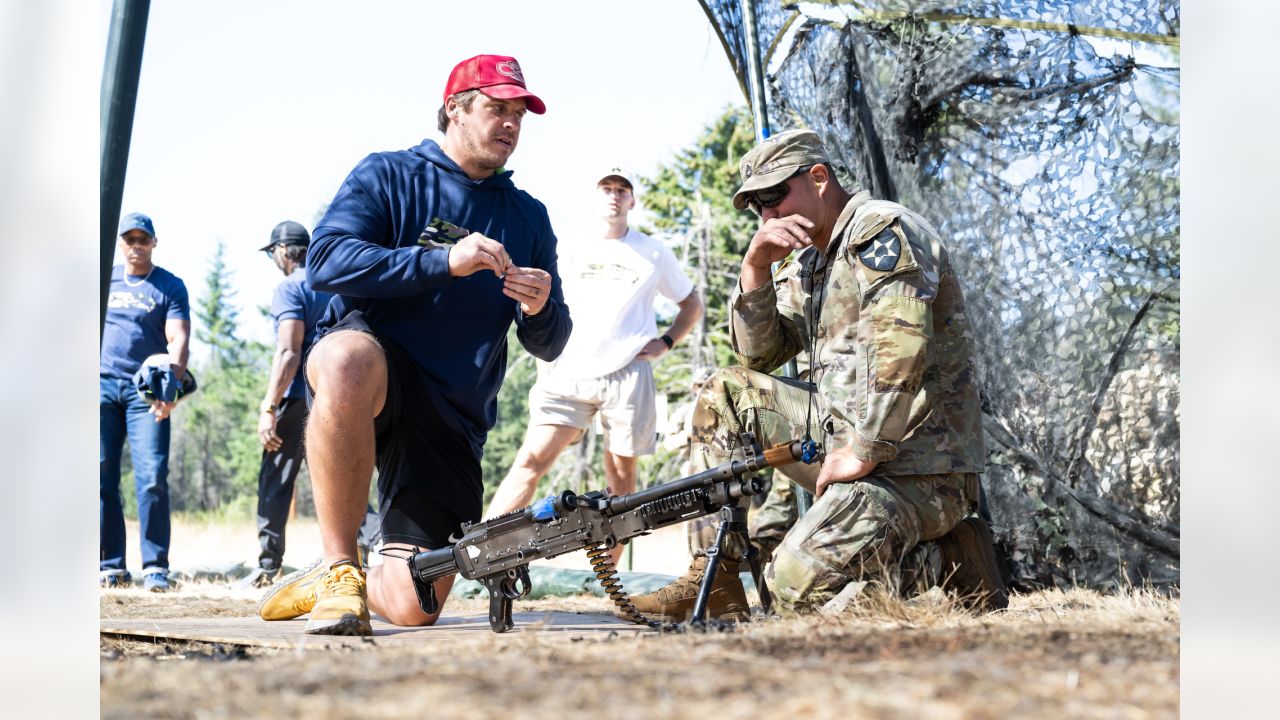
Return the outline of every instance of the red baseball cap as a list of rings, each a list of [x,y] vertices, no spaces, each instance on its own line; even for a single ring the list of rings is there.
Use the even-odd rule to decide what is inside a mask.
[[[477,89],[491,97],[503,99],[526,98],[526,108],[537,115],[545,113],[545,104],[536,96],[527,90],[522,70],[517,60],[513,57],[496,55],[478,55],[457,64],[451,72],[444,93],[444,100],[455,94],[468,90]]]

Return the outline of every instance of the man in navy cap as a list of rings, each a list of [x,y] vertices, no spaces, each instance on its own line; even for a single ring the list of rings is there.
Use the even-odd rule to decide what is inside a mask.
[[[100,353],[100,582],[105,588],[130,584],[131,577],[125,566],[126,536],[120,489],[121,464],[124,440],[128,438],[135,481],[140,527],[144,588],[158,593],[170,589],[169,577],[170,512],[167,483],[170,430],[169,416],[176,403],[159,398],[147,401],[138,391],[133,378],[150,356],[167,354],[173,378],[185,376],[189,350],[190,316],[187,288],[181,279],[152,263],[152,254],[158,242],[151,218],[140,213],[130,213],[121,220],[119,248],[125,264],[113,267]]]

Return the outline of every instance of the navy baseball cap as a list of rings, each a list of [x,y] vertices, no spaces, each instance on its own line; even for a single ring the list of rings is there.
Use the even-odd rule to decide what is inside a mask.
[[[309,246],[310,236],[307,230],[299,223],[292,221],[283,221],[274,227],[270,236],[270,242],[259,250],[267,251],[277,244],[290,245]]]
[[[138,229],[142,230],[152,237],[156,236],[153,223],[150,217],[141,213],[134,212],[126,215],[122,219],[119,225],[118,234],[122,236],[131,230]]]

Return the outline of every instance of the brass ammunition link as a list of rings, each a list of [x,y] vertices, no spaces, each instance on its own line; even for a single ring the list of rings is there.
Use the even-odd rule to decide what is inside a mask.
[[[634,623],[656,628],[663,626],[660,622],[649,618],[638,611],[631,602],[629,596],[625,591],[622,586],[608,549],[603,544],[597,543],[586,549],[587,555],[598,580],[612,601],[619,609],[626,619]]]

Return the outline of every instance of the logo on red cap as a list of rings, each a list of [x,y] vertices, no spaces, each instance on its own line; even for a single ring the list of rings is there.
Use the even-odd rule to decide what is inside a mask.
[[[521,69],[517,61],[511,59],[510,61],[500,62],[495,66],[496,71],[500,74],[514,79],[517,82],[523,85],[525,82]]]

